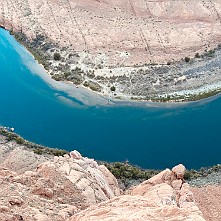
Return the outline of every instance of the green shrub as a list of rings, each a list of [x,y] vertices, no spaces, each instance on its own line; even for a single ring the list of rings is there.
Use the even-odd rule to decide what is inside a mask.
[[[189,62],[190,60],[190,58],[188,57],[186,57],[184,58],[185,62]]]
[[[200,54],[198,52],[195,54],[195,58],[200,58]]]
[[[105,165],[117,179],[119,179],[123,181],[128,180],[134,179],[135,180],[141,179],[142,180],[146,180],[157,174],[160,171],[154,170],[145,170],[140,168],[136,166],[133,166],[127,163],[116,162],[114,163],[106,163]]]
[[[54,52],[54,60],[56,61],[61,60],[61,55],[60,54],[56,52],[55,54]]]
[[[24,144],[25,142],[25,140],[23,138],[19,137],[18,136],[15,140],[17,144]]]
[[[39,148],[36,148],[32,151],[36,154],[41,155],[43,154],[43,150]]]
[[[214,53],[215,55],[215,50],[209,50],[207,53],[208,58],[209,57],[213,57]]]
[[[116,91],[116,87],[114,86],[113,86],[109,89],[113,92]]]

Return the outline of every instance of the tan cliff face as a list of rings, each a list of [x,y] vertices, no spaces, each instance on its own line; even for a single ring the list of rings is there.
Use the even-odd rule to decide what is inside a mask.
[[[159,63],[174,59],[177,60],[186,56],[194,55],[197,50],[201,52],[208,48],[212,48],[220,42],[221,36],[221,4],[220,0],[197,0],[179,1],[165,0],[161,1],[157,0],[152,1],[142,0],[113,0],[109,1],[103,0],[98,1],[94,0],[31,0],[1,0],[0,5],[0,24],[13,31],[21,31],[31,38],[39,34],[47,35],[51,40],[59,45],[71,48],[77,51],[87,51],[94,63],[103,56],[105,65],[112,65],[116,66],[120,65],[129,66],[136,64],[155,63]]]
[[[0,0],[0,25],[13,32],[16,39],[27,47],[35,57],[44,67],[54,80],[71,82],[75,85],[87,88],[107,97],[110,101],[113,99],[155,101],[192,101],[216,94],[220,91],[221,71],[220,67],[221,49],[221,0],[190,0],[186,1],[166,0],[161,1],[157,0],[150,1],[144,0],[114,0],[110,1],[102,0],[46,0]]]

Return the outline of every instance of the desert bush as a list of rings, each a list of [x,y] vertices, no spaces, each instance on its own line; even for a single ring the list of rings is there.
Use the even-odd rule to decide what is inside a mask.
[[[61,60],[61,55],[57,52],[55,52],[54,55],[54,60],[57,61]]]

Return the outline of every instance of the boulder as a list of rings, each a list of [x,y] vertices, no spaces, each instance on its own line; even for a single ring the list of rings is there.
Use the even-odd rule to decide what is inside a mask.
[[[80,153],[77,151],[75,150],[70,152],[70,156],[74,159],[82,159],[82,157]]]
[[[172,171],[175,177],[174,179],[183,179],[184,177],[185,171],[186,173],[186,168],[181,164],[178,165],[172,168]]]

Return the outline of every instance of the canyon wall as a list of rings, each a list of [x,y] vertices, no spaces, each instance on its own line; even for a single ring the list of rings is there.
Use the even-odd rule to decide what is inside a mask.
[[[10,30],[15,31],[21,31],[30,38],[34,37],[38,34],[42,34],[46,36],[61,47],[68,47],[80,52],[84,51],[92,56],[94,62],[104,56],[103,62],[108,66],[111,65],[115,66],[118,65],[131,66],[136,64],[157,63],[179,59],[189,55],[194,55],[197,51],[201,52],[208,48],[213,48],[220,42],[221,34],[221,2],[218,0],[189,0],[185,1],[181,0],[113,0],[109,1],[105,0],[33,0],[1,0],[0,5],[0,24]]]

